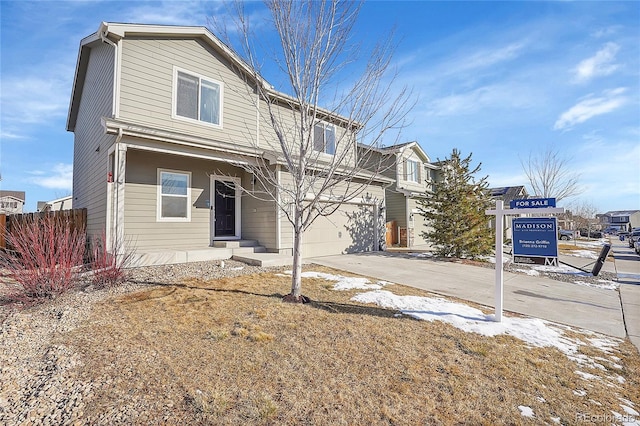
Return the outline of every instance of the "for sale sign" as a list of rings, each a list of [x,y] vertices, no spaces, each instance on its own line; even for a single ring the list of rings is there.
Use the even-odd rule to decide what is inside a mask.
[[[513,220],[513,263],[552,265],[557,266],[558,262],[557,231],[557,221],[555,217],[547,217],[543,218],[517,218]]]

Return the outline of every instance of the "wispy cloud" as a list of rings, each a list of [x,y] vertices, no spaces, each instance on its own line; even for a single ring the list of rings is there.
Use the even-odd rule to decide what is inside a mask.
[[[564,130],[572,127],[577,124],[582,123],[596,116],[612,112],[625,104],[627,100],[624,94],[627,88],[616,88],[616,89],[604,91],[602,96],[598,97],[589,96],[579,102],[561,115],[554,125],[554,130]]]
[[[183,25],[187,26],[198,25],[205,25],[208,13],[203,2],[195,0],[196,1],[163,1],[143,4],[129,9],[125,15],[124,22],[165,25]]]
[[[51,172],[45,172],[37,170],[30,173],[36,176],[31,178],[30,181],[35,184],[44,188],[66,190],[71,191],[72,187],[73,164],[69,164],[59,163],[54,166]]]
[[[579,83],[584,83],[596,77],[609,75],[616,71],[620,66],[614,62],[616,56],[620,48],[620,46],[613,42],[609,42],[604,45],[595,55],[580,62],[574,69],[574,82]]]
[[[23,76],[13,75],[7,76],[3,79],[0,97],[2,108],[2,116],[3,126],[18,127],[15,125],[24,124],[46,123],[56,118],[64,117],[67,112],[69,99],[70,83],[73,76],[73,71],[56,72],[50,68],[47,75],[39,75]],[[21,136],[14,133],[14,138]]]

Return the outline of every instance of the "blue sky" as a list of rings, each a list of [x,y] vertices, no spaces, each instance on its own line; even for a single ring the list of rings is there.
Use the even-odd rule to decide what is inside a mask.
[[[582,193],[575,201],[589,201],[601,211],[640,208],[640,2],[400,2],[370,1],[365,4],[356,27],[355,38],[366,43],[395,28],[398,47],[393,62],[398,71],[398,83],[412,88],[418,102],[408,116],[411,122],[403,131],[402,140],[418,140],[432,160],[443,159],[455,148],[474,156],[493,187],[526,184],[520,160],[551,147],[567,158],[570,170],[581,174]],[[1,1],[0,6],[1,68],[0,157],[1,189],[26,191],[27,210],[35,211],[37,201],[54,199],[71,193],[73,134],[64,131],[79,42],[84,37],[96,31],[101,21],[159,24],[206,25],[209,16],[224,13],[219,3],[192,1],[137,2],[95,1]],[[256,2],[249,5],[254,24],[260,29],[265,10]],[[264,77],[277,86],[282,77],[267,68]]]

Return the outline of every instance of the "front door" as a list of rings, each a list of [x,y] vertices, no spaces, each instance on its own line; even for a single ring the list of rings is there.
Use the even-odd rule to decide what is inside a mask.
[[[236,236],[236,187],[235,182],[229,181],[225,181],[215,180],[214,208],[215,220],[215,237],[232,237]]]

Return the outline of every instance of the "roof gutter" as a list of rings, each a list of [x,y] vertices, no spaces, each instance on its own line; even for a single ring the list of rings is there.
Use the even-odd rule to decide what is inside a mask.
[[[118,93],[119,81],[120,81],[118,73],[119,55],[118,45],[112,41],[107,37],[109,33],[107,29],[101,29],[100,34],[100,38],[103,42],[108,44],[114,48],[113,75],[112,102],[112,115],[115,119],[119,117],[119,110]],[[105,27],[103,24],[103,28]]]

